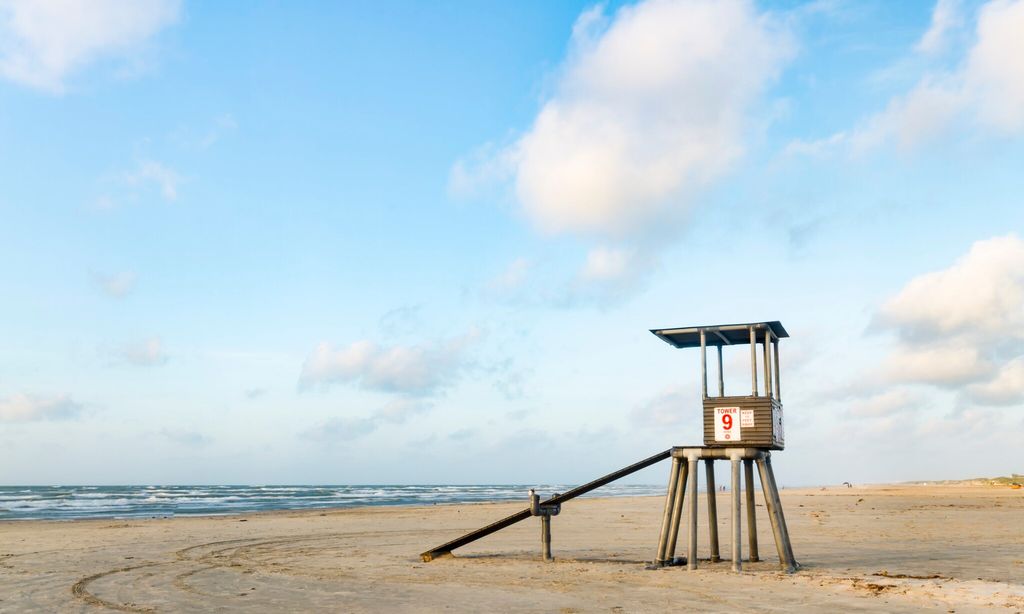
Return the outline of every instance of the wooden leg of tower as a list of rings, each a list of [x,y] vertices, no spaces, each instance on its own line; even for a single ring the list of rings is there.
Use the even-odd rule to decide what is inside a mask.
[[[687,566],[689,570],[693,570],[697,568],[697,536],[698,514],[697,485],[698,485],[697,472],[698,459],[693,457],[688,460],[690,481],[689,482],[689,508],[688,523],[689,527],[687,561]]]
[[[716,486],[714,472],[713,459],[707,457],[704,461],[706,470],[706,485],[709,529],[710,549],[710,558],[711,562],[720,562],[718,526]]]
[[[684,460],[680,459],[680,469],[677,476],[677,482],[675,490],[675,498],[670,519],[669,532],[669,538],[666,553],[666,564],[674,564],[676,545],[685,497],[685,493],[688,476],[688,466]]]
[[[753,475],[753,461],[747,458],[744,462],[745,491],[749,554],[749,560],[756,563],[759,559],[756,524],[756,510]]]
[[[677,485],[679,469],[681,464],[680,459],[673,457],[670,471],[670,475],[667,487],[664,511],[655,563],[658,565],[664,565],[667,561],[666,556],[671,518],[676,496],[675,490]]]
[[[732,512],[731,516],[732,530],[732,570],[735,572],[740,572],[742,567],[741,559],[742,555],[741,532],[742,523],[741,516],[740,471],[741,465],[741,461],[738,456],[734,456],[731,460],[731,491]]]
[[[760,478],[766,506],[768,513],[781,566],[785,569],[787,558],[776,510],[776,505],[771,483],[769,479],[764,459],[759,457],[756,461]]]
[[[766,472],[771,483],[771,488],[774,493],[776,509],[784,550],[786,557],[785,567],[787,572],[794,572],[798,567],[792,547],[778,489],[771,463],[770,455],[766,454],[765,459]]]

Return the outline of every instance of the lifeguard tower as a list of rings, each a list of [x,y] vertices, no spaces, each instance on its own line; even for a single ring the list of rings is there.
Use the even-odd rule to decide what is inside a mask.
[[[756,462],[781,566],[790,573],[798,568],[792,548],[770,459],[771,451],[784,449],[784,429],[780,381],[779,340],[789,336],[780,321],[754,323],[657,329],[650,332],[677,348],[700,348],[704,446],[673,447],[669,452],[673,460],[667,492],[656,565],[679,564],[674,554],[687,487],[689,491],[687,568],[697,568],[697,474],[699,460],[705,462],[709,536],[712,563],[720,561],[715,480],[713,466],[714,460],[730,460],[732,473],[731,488],[732,567],[734,571],[741,571],[741,491],[740,470],[742,462],[748,536],[749,561],[759,561],[756,524],[753,466]],[[749,395],[726,395],[723,362],[723,347],[749,345],[751,383]],[[717,347],[718,394],[712,397],[708,392],[707,346]],[[758,354],[762,354],[763,388],[758,385]]]
[[[779,340],[790,336],[779,321],[754,323],[657,329],[650,331],[676,348],[701,348],[703,446],[676,446],[614,472],[543,501],[530,490],[530,507],[420,554],[426,562],[532,516],[541,517],[543,560],[551,561],[551,517],[560,513],[562,503],[666,459],[672,460],[654,568],[685,563],[688,569],[697,568],[698,462],[704,461],[706,470],[708,522],[712,563],[720,561],[714,460],[729,460],[731,465],[731,497],[732,569],[738,572],[742,569],[741,521],[741,498],[745,499],[748,534],[749,561],[759,561],[756,523],[753,467],[756,463],[781,568],[789,573],[799,567],[794,556],[771,463],[771,452],[784,449],[784,428],[780,387]],[[723,367],[723,347],[750,346],[751,383],[749,395],[726,395]],[[707,360],[708,345],[717,348],[718,395],[708,395]],[[689,495],[687,510],[688,545],[686,558],[675,558],[675,550],[688,489]],[[763,376],[759,387],[759,354]]]
[[[779,339],[789,336],[780,321],[758,323],[694,327],[651,330],[653,334],[677,348],[700,348],[704,435],[704,445],[709,446],[750,446],[781,451],[784,447],[783,417],[779,379]],[[726,395],[723,368],[723,346],[742,346],[747,344],[750,349],[750,395]],[[707,350],[710,345],[717,349],[718,395],[710,396],[708,390]],[[763,370],[763,391],[758,384],[758,346],[760,342]]]

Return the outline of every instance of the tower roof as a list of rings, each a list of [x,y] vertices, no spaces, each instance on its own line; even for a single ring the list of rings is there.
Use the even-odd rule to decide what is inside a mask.
[[[749,331],[752,326],[759,331],[768,327],[777,338],[784,338],[789,336],[782,324],[778,321],[749,323],[657,329],[652,329],[651,332],[671,345],[678,348],[700,347],[700,332],[705,331],[705,345],[710,346],[741,345],[750,343]]]

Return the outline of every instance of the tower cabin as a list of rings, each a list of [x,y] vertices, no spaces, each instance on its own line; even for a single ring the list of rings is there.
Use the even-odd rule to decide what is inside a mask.
[[[650,332],[677,348],[700,348],[704,439],[705,446],[720,447],[746,447],[779,450],[784,449],[783,409],[781,399],[779,375],[779,339],[790,336],[779,321],[679,328],[655,329]],[[750,395],[725,396],[722,346],[739,346],[750,345]],[[717,395],[709,395],[707,372],[707,346],[717,347],[717,370],[718,378]],[[758,353],[762,355],[761,363],[763,375],[759,388]]]

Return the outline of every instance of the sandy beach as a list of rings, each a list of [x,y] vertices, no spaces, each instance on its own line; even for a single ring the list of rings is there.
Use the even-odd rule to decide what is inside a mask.
[[[878,486],[868,487],[784,490],[782,496],[797,558],[804,568],[794,575],[780,574],[764,507],[758,506],[762,562],[745,565],[744,574],[731,573],[728,562],[702,563],[697,572],[678,567],[650,570],[644,567],[654,556],[663,499],[652,497],[583,499],[567,504],[553,522],[554,563],[543,563],[539,556],[539,522],[533,518],[431,563],[421,563],[417,553],[522,508],[518,503],[377,508],[145,520],[13,521],[0,524],[0,611],[94,612],[319,611],[431,611],[658,612],[672,609],[789,611],[1024,611],[1024,490],[971,486]],[[729,552],[728,515],[720,511],[723,555]],[[706,526],[701,524],[701,556],[707,556]],[[727,510],[727,493],[720,493],[719,510]]]

